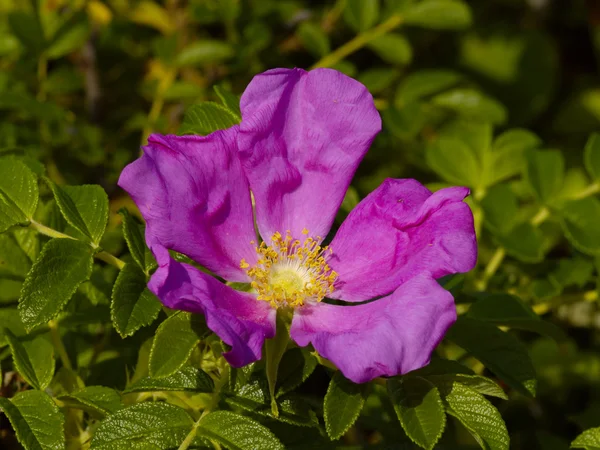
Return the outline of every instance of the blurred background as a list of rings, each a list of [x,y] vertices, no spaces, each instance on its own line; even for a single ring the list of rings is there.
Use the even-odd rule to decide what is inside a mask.
[[[340,212],[340,221],[358,201],[388,177],[414,177],[434,188],[457,183],[473,188],[472,202],[480,244],[479,267],[463,280],[465,291],[511,292],[533,306],[536,313],[562,327],[570,337],[559,345],[529,332],[519,334],[531,356],[540,380],[535,400],[516,394],[498,405],[511,433],[513,449],[564,449],[582,429],[600,426],[600,318],[597,289],[600,243],[600,203],[595,196],[600,190],[591,164],[584,164],[584,148],[591,132],[600,131],[600,1],[590,0],[487,0],[483,1],[343,0],[334,1],[284,0],[0,0],[0,154],[16,154],[38,173],[45,173],[58,184],[101,184],[111,196],[111,228],[118,227],[117,209],[135,207],[115,184],[124,165],[136,158],[149,133],[199,132],[203,129],[186,127],[186,111],[209,114],[220,109],[221,100],[233,102],[255,74],[276,67],[333,67],[359,80],[370,89],[385,125],[359,170]],[[0,269],[0,302],[15,302],[20,284]],[[552,164],[529,159],[526,153],[535,148],[555,149]],[[363,427],[398,429],[395,418],[384,415]],[[103,246],[118,254],[124,242],[109,235]],[[535,175],[553,192],[545,196],[531,187]],[[458,296],[459,308],[470,299]],[[459,350],[447,347],[447,356]]]

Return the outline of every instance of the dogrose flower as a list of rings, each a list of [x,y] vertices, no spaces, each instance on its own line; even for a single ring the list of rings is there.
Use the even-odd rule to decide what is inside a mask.
[[[204,314],[208,327],[232,348],[224,356],[236,368],[260,359],[264,340],[274,337],[277,307],[294,311],[289,335],[300,347],[311,343],[320,355],[332,361],[349,379],[360,384],[379,376],[403,374],[428,364],[432,352],[456,318],[453,297],[435,281],[442,276],[471,270],[476,262],[476,245],[472,213],[464,201],[469,189],[457,187],[431,192],[414,179],[389,179],[354,207],[327,248],[320,246],[332,225],[354,173],[382,124],[368,90],[360,83],[331,69],[302,70],[274,69],[254,77],[241,98],[242,124],[204,136],[151,135],[142,157],[125,168],[118,183],[131,195],[146,221],[146,239],[159,265],[148,286],[168,308]],[[251,283],[252,292],[240,292],[189,264],[176,261],[167,250],[180,252],[226,281]],[[326,303],[325,297],[346,301],[346,305]],[[255,222],[263,242],[256,239]],[[255,200],[254,218],[251,191]]]

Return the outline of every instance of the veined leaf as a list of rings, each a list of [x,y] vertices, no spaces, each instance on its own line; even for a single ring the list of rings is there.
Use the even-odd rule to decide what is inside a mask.
[[[39,195],[38,188],[37,179],[33,172],[22,162],[16,159],[8,157],[4,157],[0,159],[0,233],[17,224],[27,222],[31,220],[36,209]]]
[[[360,414],[366,398],[368,384],[359,385],[347,380],[338,370],[331,379],[324,401],[324,416],[327,433],[332,440],[336,440],[345,434],[354,423]]]
[[[125,389],[122,393],[161,391],[180,391],[203,392],[213,392],[214,388],[214,383],[211,377],[205,372],[199,369],[193,367],[187,366],[170,376],[163,378],[157,378],[145,377],[139,380]]]

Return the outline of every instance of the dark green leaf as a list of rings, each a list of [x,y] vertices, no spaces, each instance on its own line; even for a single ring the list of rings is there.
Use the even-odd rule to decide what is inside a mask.
[[[20,442],[26,450],[61,450],[65,448],[65,439],[63,428],[65,420],[59,409],[46,393],[34,389],[16,394],[11,400],[0,396],[0,406],[10,421]]]
[[[105,418],[99,425],[92,440],[90,448],[96,450],[168,449],[177,447],[191,430],[193,425],[193,421],[186,411],[178,407],[162,402],[146,402],[136,404],[119,410]]]
[[[278,397],[286,393],[291,391],[304,382],[313,372],[317,365],[317,361],[315,357],[311,355],[308,349],[304,348],[295,348],[286,352],[283,357],[279,369],[277,386],[279,386],[277,394]]]
[[[370,41],[368,45],[379,57],[390,64],[399,65],[404,65],[409,64],[412,59],[412,48],[408,40],[403,35],[395,33],[388,33]]]
[[[110,388],[102,386],[88,386],[76,392],[67,395],[63,395],[58,398],[67,405],[66,406],[87,411],[101,417],[115,412],[123,407],[119,393]]]
[[[537,148],[541,145],[541,140],[534,134],[529,131],[522,129],[512,129],[503,133],[496,138],[493,144],[492,150],[493,158],[491,166],[491,172],[489,182],[490,186],[520,173],[521,173],[525,162],[524,155],[526,151]]]
[[[564,177],[564,159],[560,151],[554,150],[546,150],[544,151],[534,150],[526,152],[525,179],[537,199],[542,203],[547,203],[556,197],[559,193],[563,185]]]
[[[422,70],[410,74],[405,78],[397,92],[394,104],[398,107],[405,105],[432,95],[447,89],[455,85],[461,80],[462,76],[458,73],[448,70]]]
[[[329,53],[331,49],[329,39],[321,27],[310,22],[301,23],[296,32],[297,35],[306,49],[314,56],[318,58],[322,57]]]
[[[496,242],[505,249],[508,254],[522,261],[532,263],[540,262],[544,256],[544,238],[542,232],[537,228],[533,226],[528,222],[524,222],[511,229],[508,233],[495,236]]]
[[[421,447],[429,450],[433,449],[443,433],[446,422],[446,416],[439,391],[432,383],[421,377],[409,376],[401,378],[393,378],[388,381],[387,385],[397,416],[404,430],[411,440]]]
[[[145,377],[134,383],[125,389],[122,393],[156,391],[180,391],[203,392],[213,392],[214,388],[214,383],[210,376],[202,370],[187,366],[167,378],[158,378]]]
[[[598,225],[600,222],[600,201],[595,197],[589,197],[578,200],[566,201],[560,208],[561,224],[567,238],[578,250],[591,255],[596,255],[600,254],[600,233],[598,233]]]
[[[333,441],[343,436],[354,423],[358,417],[361,411],[365,401],[367,392],[367,384],[358,385],[346,379],[340,372],[336,372],[330,382],[324,401],[324,416],[327,433]]]
[[[89,279],[92,271],[93,259],[90,247],[82,242],[69,239],[52,239],[44,246],[38,259],[34,264],[23,285],[19,305],[19,310],[22,322],[28,330],[47,322],[58,314],[73,295],[81,283]]]
[[[27,382],[36,389],[43,390],[48,386],[54,374],[55,364],[53,346],[46,335],[16,337],[10,329],[6,328],[4,332],[12,353],[14,364],[16,369]]]
[[[0,233],[17,224],[27,222],[31,220],[36,209],[38,201],[38,188],[37,179],[33,172],[22,162],[17,159],[6,157],[0,158]]]
[[[508,234],[515,224],[519,211],[517,198],[510,187],[506,184],[500,184],[491,188],[487,191],[486,195],[481,201],[481,206],[484,211],[484,215],[486,224],[494,234]]]
[[[218,442],[231,450],[244,450],[248,449],[259,450],[285,450],[280,441],[273,435],[269,429],[250,418],[228,411],[215,411],[205,416],[200,422],[198,428],[198,434],[209,439]]]
[[[123,208],[118,212],[121,214],[123,222],[123,234],[132,257],[141,269],[147,274],[156,264],[145,242],[144,233],[144,227],[133,218],[125,208]]]
[[[123,337],[130,336],[140,328],[151,324],[157,317],[161,309],[161,302],[147,289],[147,278],[145,273],[135,264],[127,263],[119,273],[113,288],[111,306],[111,318],[117,332]]]
[[[28,256],[18,243],[13,235],[9,234],[0,234],[0,275],[8,274],[18,278],[24,278],[31,266],[31,261]]]
[[[7,345],[7,341],[5,335],[5,330],[8,329],[16,336],[18,337],[26,334],[26,331],[20,319],[19,315],[18,308],[6,307],[4,308],[0,308],[0,347]]]
[[[13,11],[8,16],[8,24],[12,33],[16,36],[22,45],[28,50],[35,55],[41,53],[44,49],[46,45],[46,41],[42,27],[38,19],[35,15],[21,11]]]
[[[229,128],[239,122],[239,118],[227,108],[213,102],[205,102],[191,106],[186,112],[178,134],[192,134],[207,135],[215,131]]]

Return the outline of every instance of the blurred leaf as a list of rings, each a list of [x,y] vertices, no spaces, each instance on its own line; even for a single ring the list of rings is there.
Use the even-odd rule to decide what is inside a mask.
[[[566,236],[575,248],[585,253],[592,255],[600,254],[600,233],[598,233],[598,225],[600,222],[600,200],[594,197],[589,197],[578,200],[566,201],[561,207],[559,211],[561,218],[561,224]]]
[[[346,22],[351,28],[358,32],[365,31],[372,27],[378,21],[379,13],[379,0],[347,0],[343,15]]]
[[[0,275],[8,273],[19,278],[24,278],[31,266],[31,261],[28,256],[19,245],[14,237],[9,234],[2,234],[0,237]]]
[[[426,160],[429,166],[443,178],[451,183],[459,185],[465,185],[471,187],[479,187],[481,183],[482,170],[477,157],[471,148],[466,145],[463,141],[452,137],[442,136],[431,144],[426,149]]]
[[[176,31],[177,27],[167,10],[151,0],[142,0],[136,4],[136,7],[130,12],[129,17],[131,21],[154,28],[166,35],[168,35]]]
[[[366,86],[369,91],[373,94],[379,93],[389,87],[394,82],[398,75],[397,71],[392,68],[374,68],[365,71],[360,74],[358,80]]]
[[[579,448],[589,450],[600,450],[600,427],[586,430],[582,433],[571,443],[570,448]]]
[[[381,59],[388,63],[396,65],[405,65],[410,63],[412,59],[412,48],[408,40],[403,35],[395,33],[388,33],[372,40],[368,43],[368,47],[372,49]]]
[[[439,69],[423,70],[411,73],[404,79],[397,92],[395,99],[395,106],[400,107],[404,104],[409,104],[415,101],[432,95],[449,88],[457,84],[461,80],[462,76],[455,72],[449,70]]]
[[[28,331],[56,317],[73,295],[81,283],[89,279],[92,271],[93,259],[90,247],[85,243],[70,239],[52,239],[45,244],[38,259],[33,265],[23,285],[19,302],[20,317]]]
[[[20,11],[12,11],[8,16],[8,23],[12,32],[24,47],[36,56],[41,53],[47,45],[43,30],[39,21],[35,15]]]
[[[466,317],[460,317],[447,333],[447,338],[454,342],[471,354],[510,386],[525,395],[530,396],[535,395],[536,389],[536,381],[535,372],[527,351],[523,344],[513,336],[500,330],[494,326],[483,321]]]
[[[557,269],[550,274],[549,276],[555,283],[564,288],[574,285],[581,289],[591,279],[594,268],[593,262],[580,256],[576,256],[571,258],[564,258],[559,261]]]
[[[564,176],[564,159],[561,152],[556,150],[548,150],[544,151],[530,150],[526,154],[525,180],[540,203],[546,204],[558,195],[563,184]]]
[[[331,379],[324,401],[324,417],[327,433],[331,440],[336,440],[343,436],[354,423],[357,419],[363,407],[367,394],[367,384],[358,385],[348,380],[338,370]]]
[[[229,128],[239,123],[240,119],[233,114],[230,110],[214,102],[205,102],[191,106],[186,112],[178,134],[192,134],[207,135],[215,131]]]
[[[166,319],[158,328],[155,335],[150,355],[149,368],[150,376],[154,378],[162,378],[169,377],[182,368],[186,362],[199,341],[207,334],[207,329],[202,316],[192,314],[185,312],[177,312]]]
[[[8,344],[5,333],[6,330],[10,330],[14,336],[19,337],[25,335],[26,331],[20,319],[19,314],[17,308],[9,307],[0,308],[0,348]]]
[[[99,425],[92,439],[90,449],[95,450],[129,450],[133,448],[164,449],[177,447],[185,438],[192,428],[194,422],[187,412],[179,407],[162,402],[146,402],[135,404],[108,415]]]
[[[234,50],[230,45],[224,42],[216,40],[202,40],[196,41],[186,47],[176,56],[175,61],[176,66],[180,67],[193,66],[198,66],[220,62],[221,62],[234,56]]]
[[[114,326],[118,333],[124,338],[133,334],[140,328],[151,324],[156,318],[161,310],[162,306],[161,302],[147,289],[147,278],[143,271],[135,264],[127,263],[121,270],[114,285],[112,293],[111,312],[111,319]]]
[[[140,392],[165,391],[181,391],[202,392],[209,393],[214,391],[214,383],[211,377],[203,370],[188,366],[186,366],[172,375],[165,378],[157,378],[145,377],[132,384],[123,391],[123,393]]]
[[[511,255],[521,261],[531,263],[540,262],[544,256],[544,237],[542,232],[528,222],[524,222],[511,229],[508,233],[495,236],[496,241]]]
[[[584,157],[586,169],[593,179],[600,182],[600,133],[592,133],[586,143]]]
[[[470,9],[467,4],[462,1],[456,0],[424,0],[414,4],[404,11],[404,22],[408,25],[416,25],[426,28],[442,30],[459,30],[470,26],[472,19]]]
[[[17,438],[26,450],[57,450],[65,448],[65,436],[63,430],[65,418],[53,401],[46,393],[36,390],[31,390],[18,393],[11,399],[0,397],[0,406],[8,418],[16,433]]]
[[[492,149],[493,157],[491,164],[491,174],[489,174],[489,184],[492,185],[518,174],[522,172],[525,161],[524,155],[526,151],[537,148],[541,145],[541,141],[536,135],[529,131],[522,129],[510,129],[501,134],[494,140]]]
[[[518,201],[516,196],[507,184],[499,184],[491,188],[486,192],[486,196],[482,199],[480,203],[483,209],[486,224],[494,234],[506,234],[513,228],[519,211],[518,206]]]
[[[85,17],[77,16],[75,18],[67,23],[57,31],[56,35],[51,40],[45,53],[49,59],[57,59],[70,53],[82,47],[87,40],[90,33],[90,29]]]
[[[390,378],[387,383],[389,393],[399,420],[403,428],[412,441],[425,449],[433,449],[443,433],[446,423],[446,415],[440,394],[437,388],[424,378],[412,376],[407,376],[400,378]]]
[[[24,163],[16,159],[10,158],[0,158],[0,233],[17,224],[31,221],[36,209],[38,201],[38,186],[36,177]]]
[[[329,39],[321,27],[313,23],[305,21],[300,24],[296,32],[297,35],[308,52],[317,58],[323,57],[331,51],[331,47]]]
[[[46,389],[53,377],[55,368],[54,351],[53,347],[46,335],[40,335],[28,337],[18,337],[14,335],[10,329],[5,329],[4,332],[13,356],[13,361],[16,369],[23,378],[34,388],[40,390]]]
[[[501,124],[505,122],[507,118],[507,112],[504,106],[496,100],[474,89],[462,88],[457,88],[437,95],[431,100],[435,105],[452,110],[464,117],[490,122],[494,124]]]
[[[71,394],[59,396],[59,399],[69,407],[83,410],[94,414],[101,417],[115,412],[123,407],[120,396],[115,390],[102,386],[88,386]]]

